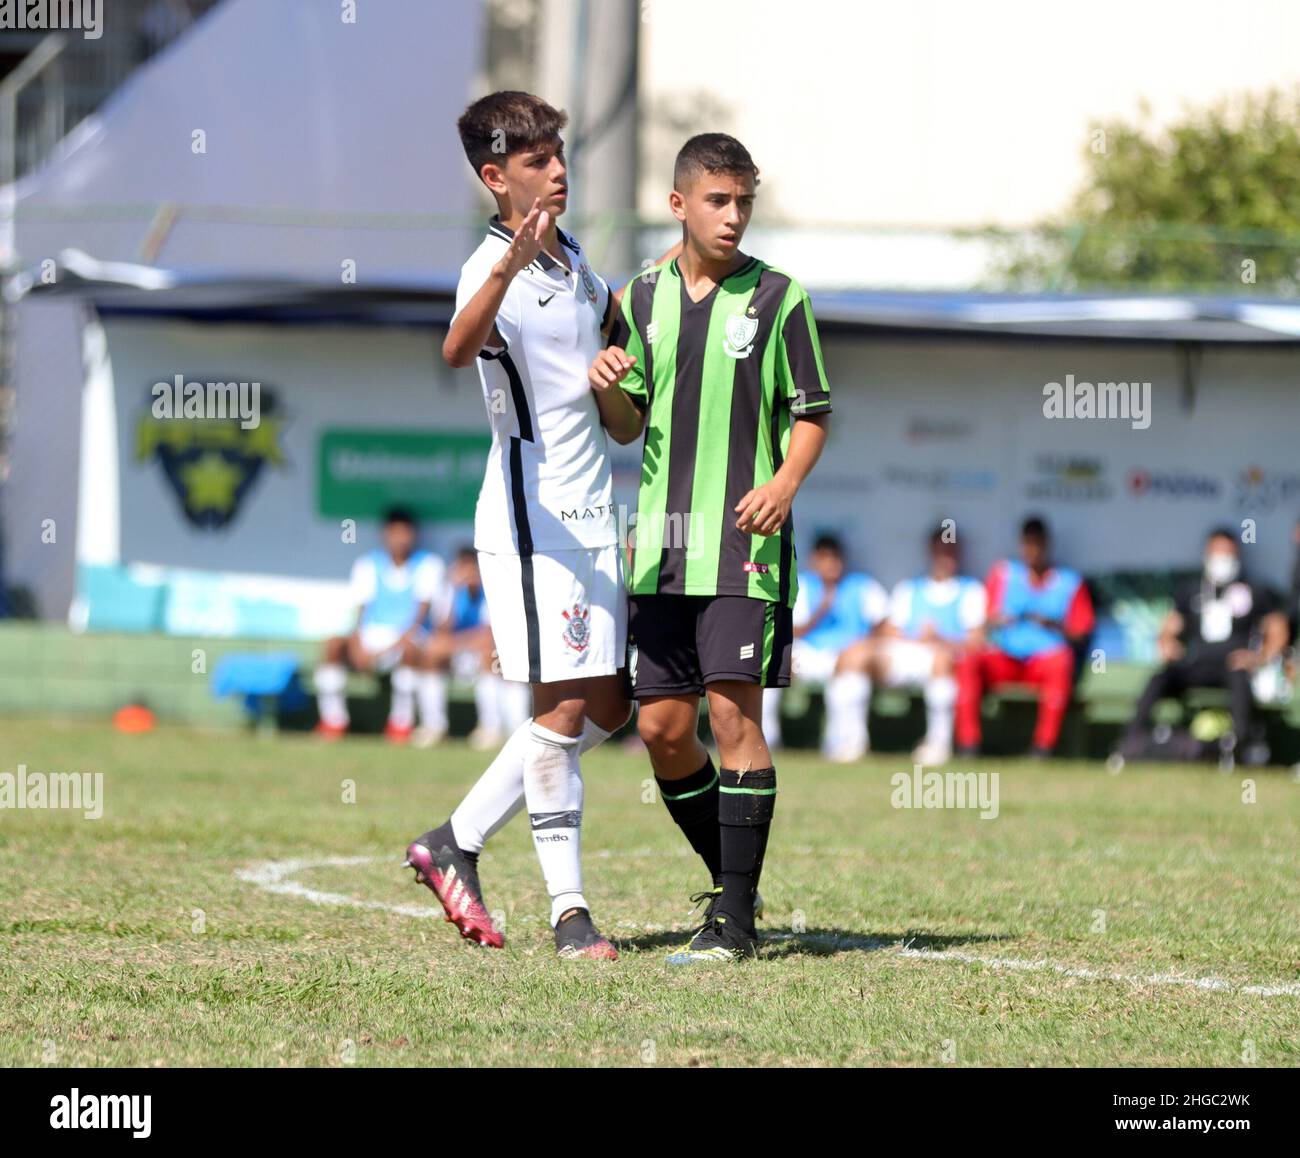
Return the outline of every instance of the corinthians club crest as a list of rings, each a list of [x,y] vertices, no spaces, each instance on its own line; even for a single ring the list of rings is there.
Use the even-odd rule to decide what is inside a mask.
[[[583,609],[580,605],[575,603],[571,613],[565,609],[560,612],[566,621],[566,627],[563,633],[563,639],[568,646],[580,652],[586,650],[590,641],[588,620],[589,616],[589,609]]]
[[[595,282],[591,271],[587,264],[583,262],[580,267],[580,275],[584,290],[590,303],[595,304],[598,298],[598,294]]]
[[[725,325],[724,351],[730,358],[741,359],[749,357],[753,348],[753,341],[758,331],[758,321],[756,308],[751,305],[743,315],[738,313],[727,318]]]

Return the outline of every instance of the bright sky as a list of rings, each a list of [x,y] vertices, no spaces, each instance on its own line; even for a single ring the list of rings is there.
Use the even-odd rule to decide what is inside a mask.
[[[705,90],[733,110],[731,130],[746,143],[763,173],[771,202],[794,222],[946,225],[1025,224],[1060,210],[1081,182],[1090,119],[1135,114],[1144,97],[1158,120],[1229,93],[1300,84],[1300,0],[1091,0],[1086,5],[1049,0],[763,0],[716,4],[698,0],[643,0],[642,91],[647,98]],[[666,196],[669,174],[642,174],[642,211],[659,207]]]

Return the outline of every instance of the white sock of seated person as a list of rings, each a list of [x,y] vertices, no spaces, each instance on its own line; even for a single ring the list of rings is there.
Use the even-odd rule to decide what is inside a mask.
[[[577,907],[588,908],[582,889],[580,836],[583,794],[579,757],[581,737],[568,737],[534,722],[524,760],[524,793],[534,844],[551,899],[551,925],[555,925],[566,910]]]

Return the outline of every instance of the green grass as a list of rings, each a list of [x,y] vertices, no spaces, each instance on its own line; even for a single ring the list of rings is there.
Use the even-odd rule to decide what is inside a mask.
[[[687,894],[707,883],[659,802],[645,803],[645,756],[604,749],[588,758],[585,845],[589,900],[623,955],[616,963],[559,962],[552,954],[544,891],[526,830],[518,821],[497,836],[481,864],[489,907],[506,912],[507,949],[495,953],[462,943],[448,924],[378,908],[318,905],[238,880],[235,871],[267,860],[371,857],[362,865],[306,868],[292,878],[310,888],[432,913],[435,902],[399,865],[406,841],[445,817],[484,760],[459,745],[424,754],[358,738],[342,744],[166,729],[144,737],[119,736],[105,727],[7,719],[0,770],[103,772],[106,814],[96,822],[63,811],[0,811],[0,1065],[426,1065],[430,1064],[719,1065],[1240,1065],[1251,1049],[1258,1065],[1300,1065],[1300,993],[1265,996],[1242,991],[1248,985],[1300,986],[1300,784],[1280,771],[1255,773],[1257,804],[1242,803],[1242,774],[1162,766],[1112,777],[1095,765],[986,762],[961,767],[1000,773],[1000,817],[986,822],[969,811],[892,809],[890,775],[908,768],[901,756],[841,769],[793,752],[780,759],[781,792],[763,886],[769,912],[762,960],[725,971],[669,971],[662,958],[691,922]],[[1142,981],[1154,974],[1223,980],[1223,990]],[[989,967],[951,954],[1043,964],[1037,969]],[[1089,970],[1135,980],[1071,976],[1062,969]],[[344,780],[355,781],[356,803],[342,803]],[[902,952],[904,945],[951,955],[937,958]]]

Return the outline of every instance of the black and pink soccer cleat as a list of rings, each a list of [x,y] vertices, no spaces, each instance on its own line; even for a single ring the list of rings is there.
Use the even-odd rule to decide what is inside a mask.
[[[490,947],[501,948],[505,940],[491,919],[482,898],[476,866],[456,844],[449,821],[438,829],[427,832],[411,843],[406,850],[406,865],[415,869],[415,881],[428,886],[442,904],[447,920],[455,925],[462,937]]]

